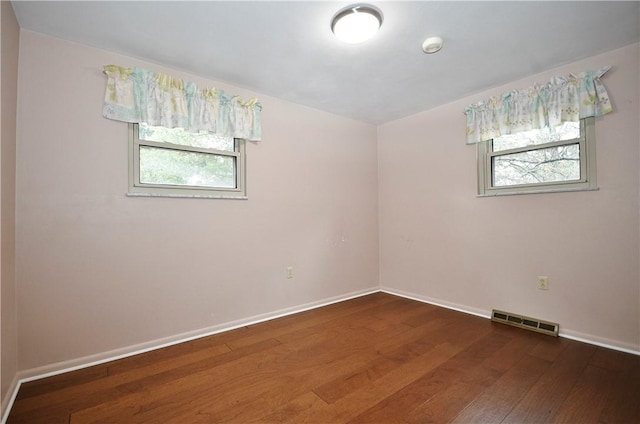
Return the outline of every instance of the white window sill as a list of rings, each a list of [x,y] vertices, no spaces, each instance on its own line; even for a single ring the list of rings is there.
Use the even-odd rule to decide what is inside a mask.
[[[210,199],[219,199],[242,200],[247,200],[249,197],[242,195],[207,195],[185,194],[170,194],[154,193],[150,193],[128,192],[125,196],[132,197],[151,197],[174,198],[187,198]]]
[[[477,194],[476,197],[487,197],[508,196],[517,195],[540,194],[558,193],[567,192],[592,191],[599,191],[599,186],[594,188],[573,188],[551,189],[547,189],[524,191],[497,191],[489,193],[481,194]]]

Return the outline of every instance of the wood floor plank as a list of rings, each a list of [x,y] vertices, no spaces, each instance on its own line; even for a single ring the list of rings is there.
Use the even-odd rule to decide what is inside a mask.
[[[603,410],[610,390],[615,380],[616,376],[614,372],[597,367],[589,365],[584,371],[571,391],[552,418],[554,422],[567,423],[597,423]]]
[[[627,372],[636,369],[640,363],[640,356],[630,354],[601,347],[597,347],[595,352],[590,362],[590,365],[613,371],[620,371]]]
[[[257,324],[247,327],[252,333],[224,341],[232,349],[256,343],[267,338],[279,338],[303,329],[322,328],[326,326],[332,326],[332,322],[346,318],[353,320],[359,316],[370,316],[372,310],[379,308],[388,308],[394,305],[403,303],[401,299],[381,293],[377,293],[366,297],[371,297],[371,302],[363,302],[360,297],[349,302],[342,302],[303,312],[299,314]]]
[[[550,422],[560,406],[573,388],[587,365],[595,350],[594,346],[586,346],[572,341],[558,354],[550,367],[515,406],[508,416],[504,419],[502,423]]]
[[[311,392],[307,392],[293,399],[273,412],[267,414],[260,417],[259,421],[266,424],[275,423],[284,423],[290,421],[291,417],[296,417],[309,416],[307,411],[315,409],[319,409],[327,407],[326,403],[312,391]],[[296,421],[300,423],[304,421]]]
[[[458,423],[541,422],[599,422],[604,424],[640,422],[640,357],[559,338],[555,338],[495,323],[488,320],[383,293],[378,293],[245,327],[23,385],[8,418],[8,423],[75,423],[163,423],[319,423],[399,423],[454,422]]]
[[[282,366],[290,367],[289,360],[294,356],[295,368],[300,372],[306,372],[304,361],[332,363],[336,365],[336,361],[330,360],[340,354],[349,356],[349,353],[368,352],[367,343],[381,338],[385,342],[393,335],[400,332],[400,325],[388,330],[389,334],[374,334],[370,330],[361,325],[359,333],[350,321],[351,316],[347,318],[341,318],[327,322],[326,326],[331,326],[333,330],[306,332],[302,330],[294,332],[303,337],[294,337],[289,340],[289,350],[296,350],[292,355],[277,351],[273,352],[275,360],[264,366],[260,371],[247,368],[243,370],[240,378],[236,375],[236,379],[231,383],[227,385],[224,396],[217,396],[214,403],[217,410],[213,410],[215,406],[206,402],[207,395],[196,394],[190,397],[189,404],[199,403],[198,411],[207,411],[205,415],[221,420],[226,418],[221,417],[219,409],[223,408],[230,403],[234,406],[239,401],[247,401],[247,397],[239,397],[238,391],[246,393],[255,393],[254,397],[272,388],[273,384],[278,384],[279,378],[292,378],[296,376],[283,374]],[[144,422],[148,414],[164,414],[174,408],[173,401],[174,393],[162,388],[162,394],[156,392],[154,405],[147,405],[143,407],[144,411],[127,408],[123,409],[120,419],[131,421],[135,418],[127,416],[134,410],[136,415],[135,422]],[[96,410],[86,410],[73,415],[79,423],[83,417],[95,414]],[[254,380],[261,381],[265,387],[256,385],[249,382]],[[219,377],[219,370],[211,372],[211,378]],[[140,401],[139,396],[129,400],[132,404]],[[325,372],[320,374],[324,379],[332,374]],[[117,406],[111,405],[110,411],[117,411]],[[274,373],[271,377],[267,378],[266,372]],[[332,339],[334,343],[327,343],[328,336]],[[339,348],[340,353],[331,351]],[[180,407],[185,408],[184,401]],[[344,333],[344,339],[339,338]],[[297,340],[294,345],[291,340]],[[178,413],[177,418],[183,417]],[[286,348],[284,343],[281,348]],[[312,381],[307,378],[307,382]]]
[[[451,422],[459,424],[501,423],[511,411],[515,405],[549,367],[551,363],[524,353],[514,365],[472,402],[467,405]]]
[[[521,329],[497,323],[492,323],[496,331],[510,338],[509,342],[484,361],[485,365],[500,372],[505,372],[509,370],[527,354],[536,348],[539,344],[548,342],[549,336],[533,332],[522,332]]]
[[[401,341],[411,329],[401,323],[407,316],[411,316],[417,308],[415,302],[407,303],[405,298],[402,302],[394,302],[383,309],[377,308],[358,312],[343,318],[312,327],[317,331],[320,327],[340,325],[352,332],[357,329],[366,330],[376,329],[375,337],[370,335],[356,343],[354,347],[341,347],[340,345],[353,346],[354,342],[335,343],[315,348],[307,358],[311,363],[308,369],[298,363],[296,368],[302,368],[303,372],[280,372],[281,376],[289,379],[279,385],[280,390],[266,390],[250,399],[246,397],[241,399],[237,396],[232,398],[218,399],[214,403],[203,406],[213,422],[251,422],[259,419],[265,410],[274,410],[287,404],[316,385],[321,384],[340,375],[352,372],[353,368],[369,362],[386,350],[388,346]],[[186,422],[191,418],[188,412],[178,417]],[[242,401],[245,408],[237,408],[235,402]],[[338,360],[330,360],[338,356]],[[202,410],[202,402],[198,407]],[[372,326],[372,321],[377,323]]]
[[[350,423],[397,422],[407,419],[411,422],[426,419],[426,413],[416,412],[416,416],[411,414],[440,393],[449,389],[460,394],[468,389],[469,383],[477,383],[486,385],[488,381],[497,378],[497,374],[483,368],[482,361],[490,356],[492,352],[507,343],[509,339],[500,334],[492,333],[486,333],[452,358],[429,373],[420,375],[416,380],[353,419]],[[451,389],[460,381],[464,383]]]
[[[379,403],[415,380],[417,376],[429,371],[445,362],[457,353],[459,349],[447,343],[443,343],[436,346],[428,352],[398,367],[392,372],[373,382],[367,387],[354,391],[343,397],[330,406],[325,403],[317,403],[309,408],[289,417],[284,423],[347,423],[370,407]]]
[[[16,399],[22,404],[25,399],[36,396],[49,394],[69,387],[73,388],[84,384],[105,378],[109,374],[108,365],[101,365],[61,374],[47,378],[46,381],[38,380],[25,383],[21,385],[18,395]]]
[[[424,354],[434,347],[434,340],[439,340],[450,328],[441,320],[433,320],[420,327],[416,327],[412,330],[405,332],[401,335],[395,335],[382,345],[375,347],[377,355],[361,367],[347,374],[342,375],[318,387],[314,388],[314,392],[328,404],[334,403],[339,399],[354,391],[369,385],[374,381],[392,371],[401,364],[409,361],[413,358]]]
[[[459,411],[463,409],[477,397],[481,394],[486,387],[492,385],[499,377],[499,373],[485,366],[481,366],[464,374],[464,377],[454,382],[447,388],[437,393],[428,400],[407,414],[400,422],[409,424],[428,423],[440,423],[449,422],[458,415]]]
[[[247,347],[244,351],[240,349],[211,357],[185,365],[171,368],[156,374],[149,374],[141,373],[135,378],[114,386],[110,384],[105,388],[100,387],[96,390],[86,387],[84,393],[80,395],[82,400],[81,408],[98,407],[104,411],[110,409],[112,404],[121,404],[120,398],[132,393],[139,393],[141,397],[148,396],[150,388],[156,386],[165,387],[205,373],[213,366],[223,365],[238,360],[250,360],[252,354],[256,352],[262,352],[281,344],[274,340],[268,340],[253,346]],[[47,402],[41,398],[30,398],[23,402],[16,402],[14,407],[18,416],[26,422],[46,422],[49,416],[54,417],[64,414],[68,416],[80,408],[77,397],[66,396],[62,399]]]
[[[340,342],[328,343],[324,340],[306,346],[298,344],[295,348],[287,347],[288,353],[273,351],[273,361],[265,361],[259,369],[245,368],[242,372],[234,371],[235,379],[225,384],[225,392],[210,397],[207,393],[194,393],[187,402],[181,402],[180,407],[184,412],[174,412],[177,405],[173,405],[173,396],[161,399],[142,413],[138,412],[135,417],[126,417],[129,422],[145,422],[149,416],[173,414],[172,418],[188,422],[196,409],[201,414],[209,416],[215,422],[234,420],[242,422],[249,420],[250,411],[255,410],[273,409],[284,404],[304,391],[309,391],[313,385],[321,383],[337,374],[346,372],[371,356],[371,349],[366,348],[368,343],[374,343],[379,337],[385,340],[392,334],[373,335],[369,329],[361,328],[359,332],[353,329],[345,334]],[[212,370],[211,378],[222,378],[217,370]],[[239,402],[250,407],[241,409],[236,407]]]
[[[231,351],[226,345],[218,345],[209,348],[203,349],[168,360],[162,361],[151,361],[134,369],[110,373],[108,365],[105,369],[106,373],[102,379],[87,383],[80,383],[74,386],[69,386],[45,392],[39,395],[33,395],[20,401],[16,406],[16,412],[22,412],[37,409],[43,404],[58,402],[73,401],[79,396],[86,396],[91,393],[106,390],[139,380],[141,375],[155,375],[186,365],[209,359]]]
[[[440,393],[425,406],[421,407],[411,415],[421,419],[413,419],[409,421],[430,422],[448,422],[454,419],[458,422],[469,422],[475,420],[479,422],[500,422],[512,408],[504,410],[500,406],[505,404],[506,399],[513,401],[521,397],[522,393],[514,398],[513,394],[514,388],[510,386],[506,394],[504,389],[506,385],[520,384],[520,387],[528,387],[540,376],[535,371],[536,361],[529,360],[527,352],[531,350],[546,336],[534,333],[521,333],[516,328],[494,324],[503,338],[507,338],[507,342],[497,349],[490,349],[482,363],[482,368],[484,379],[474,382],[465,375],[448,390]],[[482,412],[486,412],[488,403],[491,407],[492,417],[482,416]],[[544,363],[546,370],[547,363],[538,359],[537,362]],[[459,411],[467,411],[466,415],[461,415]],[[496,410],[502,409],[501,417]],[[528,383],[523,385],[523,380]],[[515,368],[514,372],[509,371]]]
[[[549,337],[541,338],[539,343],[528,353],[531,355],[540,358],[547,361],[552,362],[561,355],[572,341],[561,338]]]
[[[618,352],[614,352],[614,356],[618,358],[617,364],[621,366],[617,371],[616,377],[613,388],[610,392],[598,422],[603,424],[634,423],[640,422],[640,356],[625,354]]]

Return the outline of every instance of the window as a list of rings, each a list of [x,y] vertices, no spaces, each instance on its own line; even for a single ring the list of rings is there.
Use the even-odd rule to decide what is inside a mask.
[[[130,163],[129,178],[129,195],[139,196],[194,197],[225,198],[246,198],[245,172],[245,151],[244,140],[218,136],[210,133],[191,133],[180,128],[169,129],[162,127],[155,127],[144,124],[129,124]]]
[[[579,123],[568,122],[554,129],[548,128],[523,132],[499,137],[478,144],[478,187],[479,195],[486,196],[562,191],[591,190],[597,189],[595,162],[595,149],[594,118],[584,118]]]

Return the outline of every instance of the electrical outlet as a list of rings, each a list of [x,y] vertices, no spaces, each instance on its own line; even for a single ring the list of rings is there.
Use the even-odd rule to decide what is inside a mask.
[[[292,266],[288,266],[286,270],[286,278],[288,279],[292,279],[293,277],[293,268]]]
[[[537,277],[538,285],[538,289],[543,290],[549,290],[548,276],[539,276]]]

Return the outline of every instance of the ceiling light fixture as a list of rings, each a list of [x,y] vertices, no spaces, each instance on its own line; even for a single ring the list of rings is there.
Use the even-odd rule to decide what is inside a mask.
[[[442,47],[443,43],[443,41],[441,37],[429,37],[423,41],[422,48],[424,52],[424,53],[431,54],[438,52]]]
[[[332,31],[338,39],[350,44],[359,44],[373,37],[379,29],[382,23],[383,19],[381,11],[373,6],[365,4],[356,4],[347,7],[339,11],[334,17],[331,24]]]

